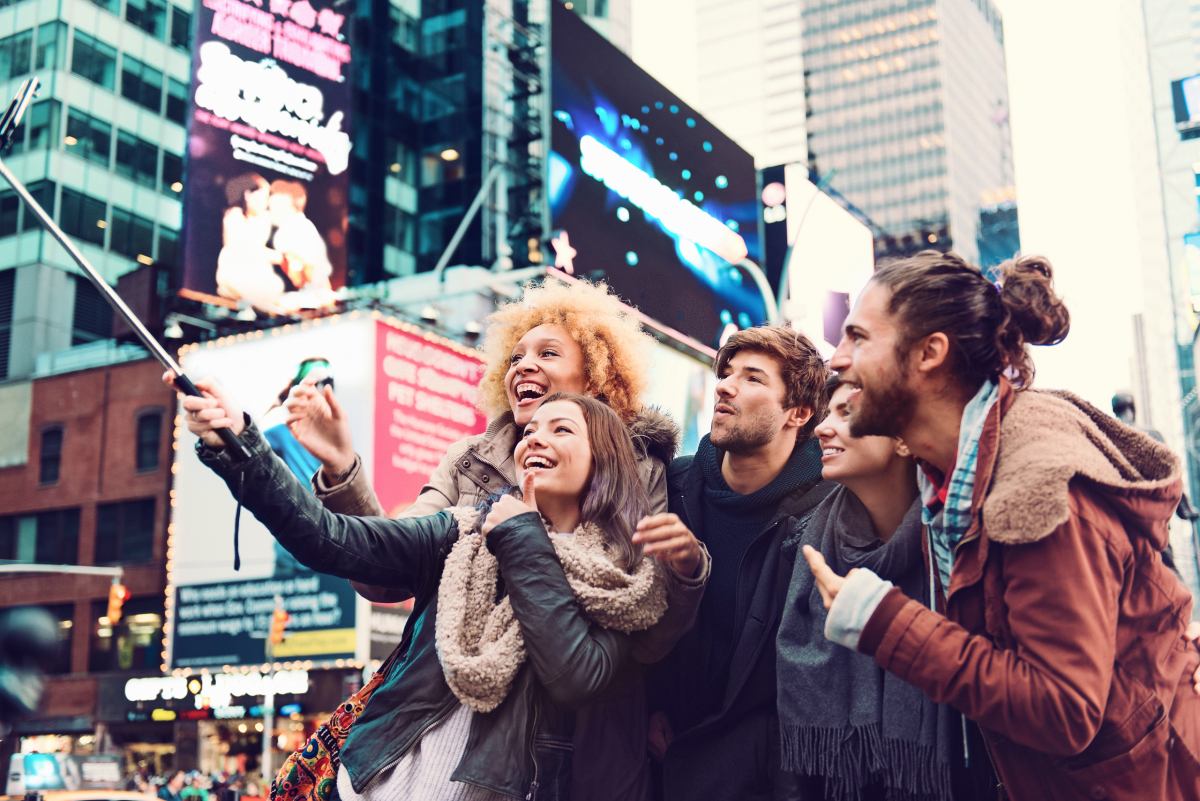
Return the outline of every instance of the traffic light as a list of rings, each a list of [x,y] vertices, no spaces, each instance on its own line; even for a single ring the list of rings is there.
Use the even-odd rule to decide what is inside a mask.
[[[114,582],[110,587],[108,598],[107,615],[110,626],[116,626],[122,616],[124,603],[130,599],[131,595],[130,591],[122,584],[118,582]]]
[[[290,618],[289,614],[281,607],[277,607],[272,614],[270,629],[269,640],[272,645],[277,645],[283,642],[285,638],[285,629]]]

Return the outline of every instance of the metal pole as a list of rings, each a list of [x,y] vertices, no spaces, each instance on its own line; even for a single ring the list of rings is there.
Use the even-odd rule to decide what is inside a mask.
[[[736,265],[751,276],[762,296],[767,317],[767,322],[771,324],[779,323],[779,308],[773,291],[762,268],[754,262],[748,258],[740,261]]]
[[[459,224],[454,234],[439,258],[433,271],[439,285],[444,282],[444,272],[447,265],[456,250],[487,195],[491,187],[501,172],[502,166],[498,164],[491,168]]]

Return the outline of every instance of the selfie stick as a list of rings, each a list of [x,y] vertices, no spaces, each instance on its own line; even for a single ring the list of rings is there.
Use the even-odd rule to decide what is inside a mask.
[[[10,170],[0,159],[0,173],[42,225],[62,246],[111,307],[117,311],[156,360],[176,376],[174,382],[177,389],[186,395],[202,397],[202,393],[184,373],[177,362],[152,335],[136,315],[105,280]],[[23,115],[36,92],[40,81],[36,78],[29,78],[23,82],[17,94],[0,120],[0,153],[6,152],[21,121]],[[238,437],[228,428],[215,429],[232,456],[239,460],[248,459],[250,455]]]

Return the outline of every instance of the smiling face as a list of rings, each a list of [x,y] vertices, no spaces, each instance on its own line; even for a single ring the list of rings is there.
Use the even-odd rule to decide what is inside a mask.
[[[858,437],[851,435],[848,402],[855,388],[844,383],[838,385],[830,399],[828,416],[817,425],[815,431],[822,448],[822,478],[843,483],[884,474],[900,457],[898,441],[889,437],[879,436]]]
[[[505,390],[515,423],[519,426],[528,424],[545,397],[556,392],[584,393],[585,387],[583,352],[579,345],[561,325],[545,324],[530,329],[517,343],[510,357],[510,365],[505,376]]]
[[[857,437],[875,435],[891,437],[901,436],[913,418],[918,402],[918,395],[911,385],[911,371],[907,364],[908,352],[898,352],[899,333],[894,316],[887,309],[891,290],[869,282],[846,320],[844,335],[830,362],[830,367],[839,373],[842,380],[858,387],[857,391],[852,390],[847,399],[847,407],[850,418],[850,432]]]
[[[566,400],[556,400],[541,406],[535,411],[515,449],[514,456],[521,474],[519,482],[528,471],[534,474],[534,487],[538,499],[549,499],[580,504],[592,472],[592,455],[587,424],[581,409],[576,403]]]
[[[782,435],[795,411],[784,408],[785,389],[779,365],[775,358],[752,350],[743,350],[736,353],[724,367],[718,380],[710,440],[714,446],[733,453],[744,454],[762,448]]]

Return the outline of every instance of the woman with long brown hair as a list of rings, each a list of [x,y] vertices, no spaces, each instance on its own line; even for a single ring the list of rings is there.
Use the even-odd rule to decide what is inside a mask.
[[[322,572],[356,580],[405,588],[415,599],[412,624],[407,627],[402,649],[341,747],[336,789],[344,801],[373,801],[396,798],[491,801],[512,797],[563,799],[570,797],[573,708],[598,697],[631,661],[631,633],[654,625],[668,604],[661,566],[643,558],[632,537],[649,508],[626,426],[606,404],[586,396],[562,393],[545,398],[524,428],[513,455],[521,475],[522,501],[507,494],[476,507],[457,506],[431,515],[396,520],[339,515],[326,510],[270,451],[259,433],[215,384],[202,384],[207,398],[183,398],[189,428],[202,439],[199,457],[233,487],[239,486],[244,505],[302,562]],[[215,427],[230,427],[252,453],[250,461],[235,465],[222,449]]]

